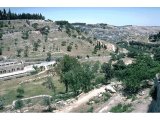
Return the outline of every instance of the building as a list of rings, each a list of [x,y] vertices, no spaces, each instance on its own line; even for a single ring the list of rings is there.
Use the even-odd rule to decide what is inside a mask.
[[[13,61],[1,61],[0,64],[0,74],[11,73],[12,72],[19,71],[24,69],[24,62],[23,61],[19,61],[15,60]]]

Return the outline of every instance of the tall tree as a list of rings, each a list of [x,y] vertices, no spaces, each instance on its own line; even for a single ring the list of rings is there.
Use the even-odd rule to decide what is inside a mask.
[[[60,76],[62,84],[63,82],[66,88],[66,92],[68,92],[69,83],[68,79],[65,78],[65,74],[76,67],[77,66],[81,65],[80,64],[76,58],[68,56],[69,55],[65,55],[58,65],[56,69],[57,72]]]

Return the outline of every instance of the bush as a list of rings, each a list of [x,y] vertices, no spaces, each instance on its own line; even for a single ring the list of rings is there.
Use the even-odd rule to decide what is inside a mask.
[[[94,109],[93,106],[90,106],[88,110],[86,111],[89,112],[93,112]]]
[[[40,31],[42,35],[48,35],[50,28],[49,26],[46,26],[42,28],[41,27]]]
[[[62,41],[61,46],[66,46],[66,41]]]
[[[71,52],[72,48],[72,46],[70,45],[68,46],[67,47],[67,51]]]
[[[32,26],[33,28],[37,29],[38,25],[38,23],[33,23]]]
[[[120,103],[118,105],[112,108],[111,108],[110,112],[118,113],[125,112],[131,112],[132,111],[131,104],[128,104],[124,105]]]
[[[108,101],[111,96],[109,93],[104,92],[103,94],[102,92],[103,100],[104,102]]]
[[[77,54],[77,58],[80,59],[83,57],[78,55]]]
[[[28,39],[29,35],[29,31],[25,31],[27,32],[22,32],[22,39],[26,39],[24,40]]]
[[[15,109],[21,109],[24,105],[24,104],[22,100],[17,100],[15,103]]]
[[[51,61],[51,53],[49,52],[48,51],[46,61]]]
[[[17,96],[18,98],[22,98],[24,93],[24,89],[21,87],[20,86],[17,90]]]
[[[96,77],[95,81],[95,85],[103,83],[101,84],[104,84],[105,78],[105,76],[104,75],[100,75]]]

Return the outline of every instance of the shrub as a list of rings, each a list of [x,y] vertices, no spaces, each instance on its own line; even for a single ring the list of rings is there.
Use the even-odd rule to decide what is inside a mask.
[[[51,61],[51,53],[49,52],[48,51],[46,61]]]
[[[21,109],[24,105],[24,104],[22,100],[17,100],[15,103],[15,109]]]
[[[68,46],[67,47],[67,51],[71,52],[72,48],[72,46],[70,45]]]
[[[21,87],[20,86],[17,90],[17,97],[19,98],[23,97],[24,91],[25,90]]]
[[[111,108],[110,112],[118,113],[125,112],[131,112],[132,111],[131,104],[128,104],[124,105],[120,103],[118,105],[112,108]]]
[[[32,26],[33,28],[37,29],[38,25],[38,23],[33,23]]]
[[[27,32],[22,32],[22,39],[26,39],[24,40],[28,39],[29,35],[29,31],[25,31]]]
[[[104,75],[100,75],[96,77],[95,81],[95,85],[103,83],[101,84],[103,84],[105,80],[105,76]]]
[[[89,112],[93,112],[94,109],[93,106],[90,106],[88,110],[86,111]]]
[[[66,41],[62,41],[61,46],[66,46]]]

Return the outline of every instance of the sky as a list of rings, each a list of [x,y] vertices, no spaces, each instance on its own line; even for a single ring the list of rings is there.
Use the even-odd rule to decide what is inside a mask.
[[[100,7],[54,7],[47,8],[39,7],[28,7],[30,8],[24,7],[25,8],[17,7],[19,8],[13,7],[15,8],[10,8],[12,12],[21,13],[25,12],[26,13],[40,13],[45,16],[46,19],[50,19],[54,21],[59,20],[66,20],[70,22],[71,23],[77,22],[81,22],[91,24],[102,23],[106,23],[112,25],[120,26],[127,25],[149,26],[160,26],[160,8],[152,7],[145,8],[145,7],[135,8],[123,7],[104,7],[106,8]]]

